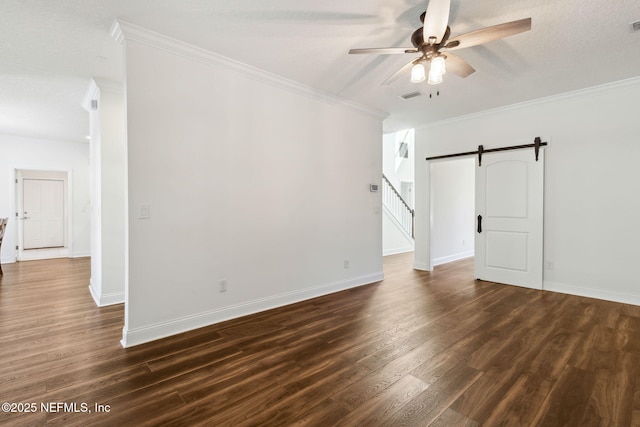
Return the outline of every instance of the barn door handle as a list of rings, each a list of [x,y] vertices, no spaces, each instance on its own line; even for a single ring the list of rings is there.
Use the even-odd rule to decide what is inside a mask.
[[[478,233],[482,233],[482,215],[478,215],[478,224],[477,231]]]

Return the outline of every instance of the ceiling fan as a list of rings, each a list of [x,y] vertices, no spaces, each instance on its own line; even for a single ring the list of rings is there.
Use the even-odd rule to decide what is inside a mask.
[[[420,20],[424,24],[411,35],[412,49],[403,47],[350,49],[349,54],[391,54],[420,53],[421,55],[405,65],[384,81],[383,85],[391,83],[411,68],[411,81],[415,83],[423,82],[426,78],[424,63],[430,64],[427,84],[440,84],[443,80],[443,74],[448,70],[461,77],[466,77],[475,72],[474,68],[462,58],[449,52],[450,51],[478,45],[520,33],[531,29],[531,18],[527,18],[480,29],[454,37],[450,37],[450,27],[448,26],[450,6],[450,0],[429,0],[426,12],[422,13]]]

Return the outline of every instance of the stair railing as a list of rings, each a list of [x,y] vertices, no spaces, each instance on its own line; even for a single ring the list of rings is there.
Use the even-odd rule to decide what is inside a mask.
[[[415,225],[415,210],[410,207],[386,176],[383,173],[382,192],[383,204],[385,205],[407,233],[414,239]]]

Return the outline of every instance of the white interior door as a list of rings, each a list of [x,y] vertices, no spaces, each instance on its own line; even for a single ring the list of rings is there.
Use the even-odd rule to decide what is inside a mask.
[[[64,181],[60,180],[36,179],[23,178],[23,187],[22,191],[23,199],[23,249],[64,247]]]
[[[538,162],[535,158],[533,149],[525,149],[483,154],[481,167],[476,164],[476,212],[475,273],[477,279],[538,289],[542,289],[543,271],[543,226],[544,150],[540,150]]]

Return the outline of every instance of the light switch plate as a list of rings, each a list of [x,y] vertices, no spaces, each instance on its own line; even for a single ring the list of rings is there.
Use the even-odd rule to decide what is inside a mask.
[[[148,205],[140,205],[140,209],[139,218],[142,219],[149,219],[150,217],[150,206]]]

